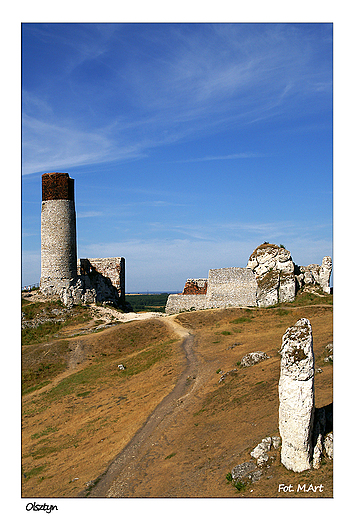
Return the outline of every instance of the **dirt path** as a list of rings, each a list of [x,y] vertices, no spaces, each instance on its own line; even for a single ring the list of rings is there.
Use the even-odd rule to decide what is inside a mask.
[[[160,403],[128,444],[110,465],[104,474],[99,477],[89,492],[84,491],[78,496],[99,497],[124,497],[133,485],[135,476],[139,471],[140,462],[162,434],[164,429],[178,414],[190,397],[201,378],[198,369],[198,361],[193,351],[194,337],[188,330],[175,322],[172,317],[160,318],[183,338],[182,348],[186,357],[186,366],[173,389]]]

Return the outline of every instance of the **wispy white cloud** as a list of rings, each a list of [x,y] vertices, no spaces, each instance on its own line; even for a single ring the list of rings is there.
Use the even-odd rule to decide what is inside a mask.
[[[227,160],[244,159],[266,157],[266,154],[252,153],[244,152],[246,153],[239,153],[231,154],[220,156],[209,156],[197,158],[193,158],[181,160],[175,162],[185,163],[210,161]]]
[[[76,165],[95,164],[115,160],[125,160],[144,156],[139,145],[124,145],[118,146],[106,135],[104,130],[100,131],[82,131],[75,128],[75,124],[53,124],[27,115],[23,112],[22,133],[23,175],[36,172],[51,171],[62,168],[67,169]]]
[[[316,52],[309,44],[309,37],[298,27],[289,28],[285,25],[254,26],[251,32],[246,26],[227,24],[174,25],[152,29],[146,25],[131,35],[129,26],[110,24],[77,24],[60,32],[51,30],[50,25],[36,28],[38,37],[48,44],[54,41],[64,49],[60,64],[61,84],[67,87],[61,95],[55,88],[55,78],[49,77],[38,91],[29,91],[24,81],[23,142],[23,174],[101,162],[129,160],[145,157],[153,148],[222,129],[226,125],[253,124],[257,121],[294,113],[294,106],[312,92],[330,92],[331,83],[325,70],[312,71]],[[202,161],[250,158],[258,155],[241,151],[236,154],[195,159]],[[102,85],[96,86],[99,77],[94,70],[98,65],[109,71]],[[83,73],[86,79],[85,90],[81,89]],[[72,116],[66,106],[74,106]]]

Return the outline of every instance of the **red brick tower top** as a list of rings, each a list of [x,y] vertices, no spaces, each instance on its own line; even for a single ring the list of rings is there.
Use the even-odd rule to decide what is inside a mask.
[[[54,173],[46,173],[42,175],[42,201],[51,200],[70,200],[74,201],[74,179],[70,178],[68,173],[52,172]]]

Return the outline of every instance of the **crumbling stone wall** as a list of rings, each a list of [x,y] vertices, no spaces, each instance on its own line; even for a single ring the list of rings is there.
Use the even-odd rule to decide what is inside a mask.
[[[70,307],[75,304],[84,303],[106,302],[116,306],[123,306],[125,302],[125,259],[120,257],[100,259],[81,259],[77,263],[76,226],[76,217],[74,199],[74,180],[66,173],[53,172],[42,175],[41,255],[41,272],[40,291],[47,296],[58,295],[66,306]]]
[[[205,294],[207,293],[207,289],[208,279],[204,278],[201,278],[197,279],[187,279],[182,294],[185,295],[192,295]]]
[[[172,314],[188,310],[199,310],[211,308],[216,308],[238,306],[256,306],[256,294],[257,286],[255,277],[251,269],[243,268],[235,268],[210,269],[208,278],[206,294],[198,294],[193,295],[189,294],[173,294],[169,295],[165,310],[166,313]]]
[[[122,257],[112,257],[110,258],[96,258],[80,259],[78,263],[78,274],[82,276],[88,276],[92,278],[95,273],[99,273],[103,277],[109,279],[113,287],[116,288],[119,298],[124,299],[125,297],[125,259]]]
[[[165,312],[168,314],[176,314],[180,312],[194,310],[201,310],[209,308],[207,299],[206,295],[192,295],[174,294],[170,294],[166,303]]]
[[[208,303],[210,308],[214,308],[236,306],[256,306],[256,295],[257,287],[256,278],[251,269],[232,267],[231,268],[211,269],[209,273],[207,295]]]
[[[95,292],[95,302],[104,302],[109,303],[115,306],[123,306],[125,301],[125,258],[114,257],[110,258],[79,259],[78,266],[79,277],[82,282],[81,287],[84,292],[90,290]]]
[[[324,257],[322,265],[312,264],[306,267],[296,266],[293,261],[290,252],[283,247],[274,244],[264,243],[257,247],[251,255],[246,268],[235,267],[210,270],[208,279],[188,279],[182,294],[169,296],[166,307],[166,313],[173,313],[194,309],[220,308],[232,306],[252,306],[265,307],[281,303],[290,302],[295,299],[296,291],[300,288],[312,288],[321,287],[324,292],[330,293],[329,283],[332,267],[331,257]],[[186,297],[199,294],[200,298],[193,300]]]

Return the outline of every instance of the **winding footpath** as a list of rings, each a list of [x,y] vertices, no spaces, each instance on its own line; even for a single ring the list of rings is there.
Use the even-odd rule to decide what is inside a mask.
[[[198,361],[193,351],[194,337],[189,331],[175,322],[172,316],[160,318],[183,339],[181,347],[185,353],[186,365],[173,390],[164,398],[150,415],[144,424],[101,476],[97,478],[94,484],[89,491],[85,490],[80,493],[79,497],[122,497],[126,496],[139,469],[139,462],[162,434],[164,429],[179,413],[181,409],[179,405],[183,396],[183,404],[192,393],[198,374]]]

